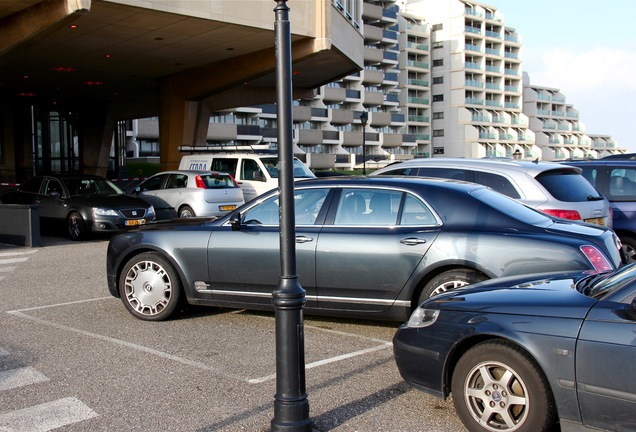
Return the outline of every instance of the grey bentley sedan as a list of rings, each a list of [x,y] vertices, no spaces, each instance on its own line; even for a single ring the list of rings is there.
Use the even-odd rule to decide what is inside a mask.
[[[305,312],[327,315],[386,319],[404,321],[421,302],[430,296],[462,286],[497,277],[551,271],[603,271],[618,268],[622,263],[619,241],[614,233],[606,227],[556,218],[537,211],[484,186],[452,180],[399,177],[335,177],[297,181],[294,186],[296,257],[299,281],[306,292]],[[107,276],[110,293],[119,298],[133,315],[144,320],[163,320],[173,315],[181,303],[233,308],[273,310],[271,298],[280,276],[279,195],[274,189],[217,220],[198,218],[156,223],[111,237],[107,254]]]

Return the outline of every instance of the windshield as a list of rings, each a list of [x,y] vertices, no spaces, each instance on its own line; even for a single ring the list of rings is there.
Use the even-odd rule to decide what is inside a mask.
[[[636,263],[632,263],[613,273],[609,273],[603,278],[596,282],[597,278],[591,283],[580,284],[577,288],[578,290],[587,296],[598,299],[607,296],[613,292],[625,286],[633,283],[636,277]]]
[[[293,163],[293,170],[294,178],[315,178],[315,176],[311,170],[301,161],[298,159],[294,158]],[[275,157],[269,157],[265,158],[260,158],[272,178],[278,178],[278,159]]]
[[[89,178],[66,178],[62,179],[71,196],[80,196],[105,195],[124,194],[124,192],[111,182],[104,178],[95,178],[91,177]]]

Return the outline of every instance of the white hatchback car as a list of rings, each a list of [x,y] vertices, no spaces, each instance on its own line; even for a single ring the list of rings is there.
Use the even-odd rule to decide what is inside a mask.
[[[182,170],[159,172],[144,181],[132,190],[131,194],[136,196],[152,204],[155,208],[157,219],[221,216],[235,209],[244,203],[242,190],[230,174],[219,172]]]

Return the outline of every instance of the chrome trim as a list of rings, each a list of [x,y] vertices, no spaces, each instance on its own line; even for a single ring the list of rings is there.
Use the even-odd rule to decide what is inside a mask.
[[[322,296],[308,295],[305,299],[315,301],[327,301],[337,303],[353,303],[373,305],[383,305],[390,306],[394,305],[404,307],[410,307],[411,302],[406,300],[392,300],[360,298],[340,297],[334,297],[332,296],[328,297]],[[206,293],[247,297],[252,297],[267,298],[272,296],[272,293],[253,292],[222,290],[205,290]]]

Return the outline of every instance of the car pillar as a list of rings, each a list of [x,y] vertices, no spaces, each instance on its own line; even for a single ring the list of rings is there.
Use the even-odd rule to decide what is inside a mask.
[[[275,311],[276,355],[276,391],[274,405],[274,416],[271,422],[272,431],[310,432],[313,428],[309,415],[309,407],[305,382],[305,370],[303,308],[306,301],[305,291],[300,285],[296,271],[295,226],[292,129],[291,35],[288,8],[285,0],[275,0],[277,4],[274,10],[276,17],[275,24],[276,74],[279,162],[279,187],[280,251],[281,273],[278,287],[272,292],[272,300]]]

